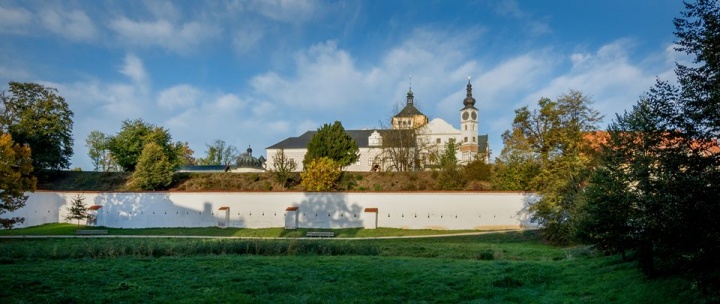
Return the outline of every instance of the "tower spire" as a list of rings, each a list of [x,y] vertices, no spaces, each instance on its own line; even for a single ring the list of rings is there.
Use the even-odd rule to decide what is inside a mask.
[[[473,99],[472,92],[472,86],[470,81],[472,77],[468,76],[468,83],[466,89],[467,92],[466,97],[463,102],[465,108],[474,108],[475,103],[476,101],[474,97]]]
[[[406,104],[409,105],[413,105],[414,103],[414,95],[412,91],[412,77],[410,74],[409,79],[409,90],[407,94],[407,99]]]

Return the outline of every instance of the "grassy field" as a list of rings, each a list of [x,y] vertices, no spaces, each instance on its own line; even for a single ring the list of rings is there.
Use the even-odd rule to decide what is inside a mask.
[[[27,239],[0,239],[0,303],[121,303],[144,302],[179,303],[221,302],[244,303],[392,303],[415,302],[457,303],[685,303],[702,301],[688,282],[677,278],[647,280],[639,273],[635,264],[612,257],[597,256],[588,248],[581,246],[562,248],[545,245],[536,230],[465,236],[417,239],[380,239],[324,240],[286,239],[276,240],[249,239],[103,238]]]

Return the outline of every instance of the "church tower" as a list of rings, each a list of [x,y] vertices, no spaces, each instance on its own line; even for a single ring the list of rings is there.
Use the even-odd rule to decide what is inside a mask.
[[[461,131],[460,148],[461,156],[460,163],[466,163],[472,161],[475,157],[478,151],[479,144],[478,141],[478,109],[474,107],[476,101],[472,94],[472,86],[470,82],[470,77],[468,77],[468,83],[466,88],[467,92],[466,97],[463,101],[464,107],[460,111],[460,123]]]
[[[429,120],[428,117],[418,110],[414,105],[414,95],[410,86],[406,99],[406,104],[404,108],[397,114],[392,118],[392,125],[393,129],[414,129],[419,128],[427,124]]]

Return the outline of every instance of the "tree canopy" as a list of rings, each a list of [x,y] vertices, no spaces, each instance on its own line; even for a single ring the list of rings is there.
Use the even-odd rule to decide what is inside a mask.
[[[527,106],[516,110],[512,129],[502,134],[505,145],[497,161],[496,178],[498,185],[510,188],[500,190],[535,190],[543,197],[530,208],[534,219],[545,226],[546,237],[557,242],[567,241],[571,236],[571,221],[582,188],[589,177],[589,173],[594,163],[594,151],[591,146],[597,125],[601,119],[600,114],[592,108],[592,100],[579,91],[572,90],[568,93],[561,95],[555,101],[542,97],[538,102],[538,109],[530,111]]]
[[[172,181],[173,167],[167,156],[164,152],[161,146],[154,142],[149,142],[144,147],[138,161],[136,169],[133,173],[132,178],[134,186],[142,190],[159,190],[169,186]]]
[[[337,163],[328,157],[321,157],[317,159],[314,159],[308,164],[303,172],[301,172],[301,186],[307,191],[311,191],[315,192],[322,191],[329,191],[334,190],[342,172]]]
[[[312,160],[318,159],[324,157],[331,159],[334,163],[342,168],[355,163],[359,158],[359,149],[355,141],[345,130],[339,121],[335,121],[332,125],[328,124],[324,124],[313,136],[307,146],[307,152],[303,161],[303,166],[308,166]]]
[[[188,158],[183,156],[187,150],[182,142],[172,143],[172,137],[167,129],[148,123],[140,119],[123,121],[121,131],[114,136],[110,136],[107,146],[114,160],[122,167],[124,171],[134,171],[145,145],[151,142],[157,144],[170,163],[173,167],[183,164]]]
[[[599,169],[595,172],[588,189],[587,201],[581,210],[584,216],[580,226],[585,240],[608,252],[630,250],[637,252],[642,269],[649,275],[656,274],[660,265],[662,272],[682,272],[692,274],[701,287],[717,292],[720,283],[720,227],[716,218],[720,211],[720,202],[717,197],[720,186],[720,148],[717,143],[720,132],[720,5],[717,0],[699,0],[694,3],[686,3],[680,18],[674,19],[677,49],[693,57],[693,66],[677,65],[676,70],[679,86],[660,80],[638,102],[630,112],[617,116],[609,128],[610,139],[603,150]]]
[[[206,144],[207,149],[206,152],[206,156],[203,158],[199,158],[196,162],[200,165],[229,165],[236,161],[240,153],[239,152],[238,148],[232,145],[228,145],[225,141],[218,139],[213,142],[213,144]]]
[[[28,145],[32,151],[33,167],[37,170],[59,170],[69,168],[70,158],[73,154],[73,140],[72,136],[73,120],[73,113],[62,96],[58,95],[56,89],[33,83],[9,82],[9,92],[3,92],[0,96],[0,131],[11,134],[14,142]]]
[[[33,170],[31,156],[31,150],[28,145],[21,145],[14,143],[10,134],[0,133],[0,215],[17,210],[23,207],[27,199],[26,191],[35,191],[36,187],[36,179],[32,174]],[[10,228],[18,223],[22,223],[25,219],[18,217],[11,218],[0,218],[0,225],[4,228]]]

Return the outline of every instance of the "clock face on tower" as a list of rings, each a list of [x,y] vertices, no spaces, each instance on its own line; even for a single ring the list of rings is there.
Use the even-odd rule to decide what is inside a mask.
[[[476,120],[477,118],[477,114],[474,112],[472,112],[471,117],[472,115],[472,120]]]
[[[467,120],[469,116],[469,113],[468,112],[464,112],[462,116],[463,120]]]

